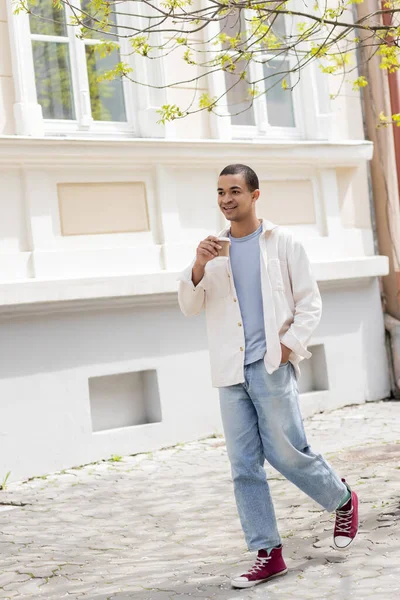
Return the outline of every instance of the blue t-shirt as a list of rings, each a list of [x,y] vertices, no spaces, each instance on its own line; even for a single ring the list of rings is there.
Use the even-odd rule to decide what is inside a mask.
[[[262,224],[259,229],[247,236],[240,238],[235,238],[228,234],[231,241],[230,254],[231,267],[243,322],[245,341],[245,366],[263,358],[266,352],[266,344],[261,283],[259,238],[262,232]]]

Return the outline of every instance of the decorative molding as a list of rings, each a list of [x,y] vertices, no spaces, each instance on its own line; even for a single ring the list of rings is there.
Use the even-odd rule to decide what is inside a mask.
[[[312,262],[313,272],[319,284],[352,281],[369,278],[384,276],[389,273],[389,260],[387,256],[372,256],[334,260],[330,261]]]
[[[154,295],[131,296],[123,297],[95,298],[91,299],[49,302],[41,302],[29,304],[0,305],[0,318],[4,318],[23,317],[43,314],[47,315],[54,314],[89,311],[96,310],[105,310],[121,308],[141,307],[175,305],[177,304],[177,292]]]
[[[90,310],[131,306],[140,306],[176,304],[178,272],[164,272],[150,274],[57,280],[35,280],[20,282],[0,283],[0,315],[8,317],[40,313],[59,312],[75,310]],[[341,286],[388,274],[388,259],[385,255],[359,258],[313,263],[313,270],[321,288]]]
[[[79,167],[109,165],[135,167],[163,165],[211,165],[220,164],[223,156],[223,162],[236,161],[239,154],[244,162],[250,162],[256,168],[260,165],[299,165],[330,168],[355,166],[372,158],[373,144],[367,141],[348,141],[340,142],[318,141],[235,141],[213,140],[126,139],[118,140],[103,139],[55,138],[39,138],[0,136],[0,164],[7,165],[38,167],[62,166],[65,168],[72,165]]]

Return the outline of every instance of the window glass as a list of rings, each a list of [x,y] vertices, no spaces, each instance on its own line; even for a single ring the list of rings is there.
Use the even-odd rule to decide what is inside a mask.
[[[33,40],[32,44],[37,96],[38,103],[42,106],[43,116],[46,119],[64,119],[71,120],[75,119],[75,114],[71,75],[71,70],[69,50],[69,45],[65,43],[38,41]]]
[[[285,16],[282,14],[278,14],[274,16],[276,17],[270,18],[270,23],[272,26],[272,30],[275,35],[283,42],[286,36],[286,31]]]
[[[101,57],[96,50],[96,42],[107,40],[117,41],[118,27],[109,24],[110,22],[116,25],[116,17],[115,10],[117,5],[110,4],[110,12],[105,14],[104,7],[95,8],[89,0],[81,0],[82,10],[90,15],[84,21],[85,26],[93,29],[93,31],[85,31],[85,47],[92,115],[94,121],[107,121],[122,122],[126,121],[126,115],[123,86],[121,78],[108,81],[98,81],[99,76],[113,69],[121,60],[119,49],[115,49],[105,57]],[[103,31],[103,23],[108,23]]]
[[[41,35],[63,36],[67,36],[67,32],[65,16],[65,10],[64,6],[60,9],[54,7],[52,0],[42,0],[35,2],[29,2],[28,5],[31,12],[29,16],[31,33]]]
[[[74,6],[87,14],[87,18],[83,17],[84,25],[94,31],[85,31],[85,38],[80,40],[70,37],[78,32],[68,30],[65,8],[59,9],[53,6],[53,0],[36,0],[30,2],[30,25],[35,74],[37,97],[45,119],[76,120],[73,83],[80,83],[84,90],[89,86],[91,114],[94,121],[111,122],[127,122],[123,83],[121,78],[99,81],[100,76],[114,68],[121,60],[120,49],[116,48],[104,57],[95,49],[103,40],[110,39],[117,41],[117,33],[115,8],[118,4],[110,3],[110,13],[105,13],[103,8],[98,8],[89,0],[77,1]],[[81,97],[80,90],[75,90],[77,100]],[[104,27],[106,21],[111,21],[112,25]],[[72,65],[76,72],[72,73]],[[84,53],[80,52],[83,45]]]
[[[81,0],[81,5],[83,13],[83,23],[87,30],[85,30],[85,38],[89,39],[104,40],[109,39],[117,42],[118,28],[112,24],[116,25],[116,16],[115,11],[119,4],[110,3],[110,12],[105,13],[104,7],[98,8],[94,8],[90,0]]]
[[[98,77],[105,72],[111,70],[120,61],[119,52],[115,51],[105,57],[101,57],[95,50],[95,45],[89,44],[85,46],[89,85],[92,116],[95,121],[110,121],[121,122],[126,121],[126,115],[122,81],[120,78],[109,81],[98,81]]]
[[[240,76],[225,71],[225,83],[227,91],[226,97],[229,110],[231,117],[231,121],[232,125],[250,126],[254,126],[255,124],[254,110],[252,104],[252,100],[248,98],[249,85],[245,79],[240,79]],[[238,66],[239,73],[246,67],[244,66],[241,70],[239,64]]]
[[[240,73],[249,69],[248,65],[236,62],[236,73],[232,73],[224,70],[225,84],[227,92],[226,96],[226,100],[231,117],[231,121],[232,125],[251,126],[255,126],[255,119],[252,101],[248,96],[248,91],[250,86],[245,79],[240,79]],[[240,34],[243,41],[238,47],[245,46],[246,30],[244,15],[244,11],[238,12],[233,10],[220,21],[220,31],[230,37],[234,37]],[[222,48],[228,55],[232,55],[236,59],[237,52],[234,50],[230,51],[231,46],[228,40],[222,43]]]
[[[292,128],[296,127],[292,91],[283,89],[282,84],[283,79],[289,80],[290,62],[284,47],[286,32],[285,18],[283,14],[269,19],[273,32],[283,46],[277,50],[265,50],[260,58],[264,62],[262,66],[266,93],[263,98],[266,104],[269,126],[278,127]],[[249,126],[256,126],[255,113],[253,103],[249,96],[249,85],[248,81],[240,79],[240,72],[245,70],[249,73],[250,65],[240,68],[240,64],[236,63],[236,73],[224,72],[227,95],[227,102],[231,118],[232,125]],[[238,12],[233,10],[220,21],[220,31],[231,37],[241,34],[242,48],[246,47],[246,31],[249,27],[246,20],[245,11]],[[222,48],[229,56],[236,57],[236,51],[232,50],[228,40],[222,43]],[[251,80],[250,74],[246,79]]]
[[[288,82],[289,77],[288,72],[290,68],[289,61],[277,58],[264,63],[263,67],[265,80],[268,119],[269,125],[279,127],[295,127],[295,121],[293,103],[293,93],[289,90],[283,90],[282,83],[285,78]]]
[[[230,37],[235,37],[240,33],[241,40],[245,41],[246,35],[246,25],[243,10],[240,14],[236,11],[232,11],[220,21],[220,31]],[[229,50],[231,47],[229,41],[221,43],[224,50]]]

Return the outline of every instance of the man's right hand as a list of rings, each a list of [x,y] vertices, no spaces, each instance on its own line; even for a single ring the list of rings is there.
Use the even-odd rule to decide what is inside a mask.
[[[197,248],[196,255],[196,265],[204,267],[209,261],[213,259],[219,255],[219,250],[223,249],[219,243],[217,238],[213,236],[208,236],[205,240],[201,241]]]
[[[196,252],[196,258],[192,273],[192,280],[194,285],[197,286],[204,277],[205,269],[206,264],[219,255],[219,251],[222,247],[215,236],[208,236],[205,240],[201,241],[198,246]]]

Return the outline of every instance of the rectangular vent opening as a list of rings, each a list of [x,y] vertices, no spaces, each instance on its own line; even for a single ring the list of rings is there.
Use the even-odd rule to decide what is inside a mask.
[[[300,363],[301,375],[299,382],[299,390],[300,394],[319,391],[325,391],[329,390],[328,373],[325,352],[325,348],[323,344],[320,344],[309,347],[309,351],[313,354],[309,360],[305,360]]]
[[[157,373],[155,369],[135,372],[109,375],[89,378],[89,388],[92,431],[95,432],[150,423],[161,422],[162,418]]]

